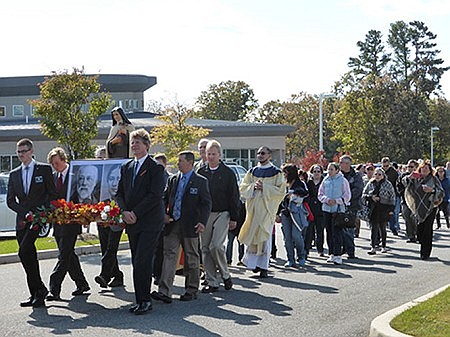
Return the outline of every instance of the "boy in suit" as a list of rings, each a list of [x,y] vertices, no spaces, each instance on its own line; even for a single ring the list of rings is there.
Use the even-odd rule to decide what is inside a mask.
[[[75,283],[77,288],[72,293],[73,296],[81,295],[90,289],[80,265],[79,259],[74,250],[75,245],[78,235],[81,234],[81,225],[77,224],[70,223],[66,224],[53,224],[54,232],[54,236],[58,246],[59,253],[57,262],[50,277],[50,293],[47,297],[47,300],[60,300],[61,285],[67,272]],[[48,153],[47,160],[52,166],[55,171],[53,177],[56,187],[57,199],[65,199],[67,194],[69,166],[67,162],[67,156],[64,150],[57,146]]]
[[[17,213],[16,220],[16,236],[19,246],[19,250],[18,254],[26,274],[29,291],[31,295],[28,300],[20,303],[21,307],[40,307],[45,305],[45,301],[48,291],[41,279],[35,243],[39,233],[39,230],[26,221],[26,217],[29,212],[37,212],[38,208],[43,206],[48,207],[51,200],[56,198],[55,186],[50,165],[38,162],[33,159],[34,150],[32,141],[26,138],[17,141],[16,152],[22,164],[10,172],[8,187],[7,200],[8,207]]]

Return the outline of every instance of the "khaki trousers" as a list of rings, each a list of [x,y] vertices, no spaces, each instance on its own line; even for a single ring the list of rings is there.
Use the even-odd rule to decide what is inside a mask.
[[[184,254],[184,262],[183,273],[185,277],[185,288],[187,293],[195,294],[198,291],[200,279],[200,273],[199,266],[200,262],[199,241],[199,237],[189,238],[183,237],[180,222],[175,222],[169,225],[173,227],[169,235],[164,236],[163,262],[159,286],[159,292],[171,297],[173,290],[173,286],[179,254],[179,247],[182,246]]]
[[[223,279],[228,279],[230,275],[228,268],[226,256],[225,242],[227,238],[230,218],[229,212],[225,211],[226,212],[211,212],[205,229],[201,236],[202,254],[204,267],[206,275],[206,280],[208,281],[208,285],[212,287],[218,287],[221,281],[220,277]]]

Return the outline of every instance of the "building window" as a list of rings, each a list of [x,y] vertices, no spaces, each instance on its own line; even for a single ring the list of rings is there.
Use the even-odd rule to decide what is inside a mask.
[[[17,156],[15,155],[0,155],[0,172],[7,172],[11,171],[14,168],[20,165],[20,162]]]
[[[6,107],[4,106],[0,106],[0,117],[2,117],[6,116]]]
[[[23,117],[24,115],[24,106],[22,105],[13,105],[13,108],[12,113],[13,117]]]

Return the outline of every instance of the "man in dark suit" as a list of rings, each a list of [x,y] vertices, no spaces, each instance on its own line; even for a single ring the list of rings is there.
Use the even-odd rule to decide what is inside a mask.
[[[136,303],[128,310],[137,315],[145,314],[152,309],[150,289],[151,287],[153,259],[156,241],[163,225],[164,213],[163,195],[164,187],[163,167],[148,155],[150,144],[150,135],[143,129],[133,131],[130,135],[131,141],[131,148],[134,158],[123,165],[121,169],[121,175],[116,200],[121,210],[129,239],[133,269],[133,278]]]
[[[167,303],[172,301],[172,291],[180,243],[183,249],[184,255],[185,294],[179,298],[183,301],[189,301],[196,298],[199,286],[199,279],[200,273],[199,266],[200,262],[199,233],[203,232],[209,216],[212,203],[207,180],[193,171],[194,159],[194,154],[188,150],[178,154],[178,168],[180,172],[176,175],[169,178],[164,196],[167,212],[165,216],[164,246],[164,256],[161,276],[159,284],[159,291],[152,292],[152,298]]]
[[[45,298],[48,293],[47,289],[42,281],[40,274],[35,242],[39,232],[35,227],[26,222],[26,215],[30,212],[37,212],[38,208],[42,206],[48,207],[51,200],[55,199],[56,195],[55,190],[55,186],[50,165],[38,162],[33,159],[33,142],[29,139],[22,139],[17,142],[16,152],[22,164],[18,167],[11,171],[8,186],[7,201],[8,207],[17,212],[16,221],[16,236],[19,246],[19,250],[18,254],[26,274],[29,291],[31,296],[28,300],[20,303],[21,307],[40,307],[45,305]]]
[[[59,253],[57,262],[50,277],[50,293],[47,297],[47,300],[60,300],[61,285],[67,272],[76,285],[76,289],[72,293],[73,296],[81,295],[90,289],[80,265],[79,259],[74,250],[75,245],[78,235],[81,234],[81,225],[72,223],[66,224],[53,224],[54,232],[54,236],[58,246]],[[67,194],[69,166],[67,163],[67,156],[64,150],[57,146],[48,153],[47,159],[55,171],[53,175],[56,187],[57,199],[65,199]]]

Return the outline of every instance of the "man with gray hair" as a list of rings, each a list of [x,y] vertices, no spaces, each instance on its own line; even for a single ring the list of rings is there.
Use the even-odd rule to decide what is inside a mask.
[[[198,143],[198,149],[201,159],[194,164],[194,171],[198,171],[200,167],[206,164],[207,160],[206,150],[206,146],[209,140],[205,138],[202,138]]]

